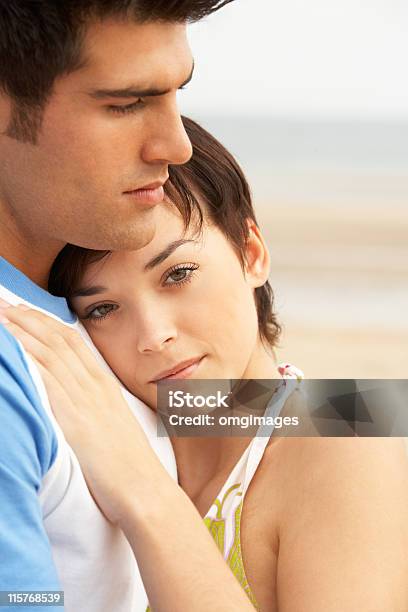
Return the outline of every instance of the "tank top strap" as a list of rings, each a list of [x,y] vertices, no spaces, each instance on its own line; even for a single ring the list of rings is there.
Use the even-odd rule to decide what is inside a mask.
[[[223,505],[227,497],[229,497],[231,490],[236,488],[239,489],[240,496],[242,493],[242,484],[243,484],[246,472],[248,459],[251,449],[252,441],[241,456],[230,473],[223,486],[219,492],[218,499],[222,505]]]
[[[265,424],[258,429],[255,437],[250,443],[234,467],[224,484],[215,501],[204,518],[205,523],[225,560],[238,580],[256,610],[260,609],[246,576],[241,547],[241,516],[245,493],[261,461],[274,427]],[[297,387],[304,374],[289,364],[283,364],[277,368],[283,379],[278,384],[264,412],[264,417],[275,417],[279,415],[288,397]]]
[[[246,466],[245,475],[243,479],[242,495],[244,496],[261,461],[274,429],[274,425],[263,424],[259,427],[255,436],[245,453]],[[265,418],[271,417],[274,418],[279,415],[287,399],[299,385],[299,379],[289,378],[282,381],[276,393],[274,393],[266,408],[264,415]]]

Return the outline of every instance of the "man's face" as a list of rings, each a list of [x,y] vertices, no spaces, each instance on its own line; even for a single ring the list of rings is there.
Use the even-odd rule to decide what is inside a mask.
[[[192,75],[192,60],[184,25],[169,23],[138,24],[114,20],[91,24],[85,38],[83,52],[85,63],[81,69],[58,78],[44,112],[42,126],[35,145],[21,142],[4,135],[0,136],[0,198],[3,209],[21,235],[36,242],[55,244],[69,242],[86,248],[115,250],[136,249],[149,242],[155,231],[155,205],[162,201],[162,185],[167,180],[168,164],[184,164],[191,156],[191,146],[181,122],[176,100],[176,92]]]

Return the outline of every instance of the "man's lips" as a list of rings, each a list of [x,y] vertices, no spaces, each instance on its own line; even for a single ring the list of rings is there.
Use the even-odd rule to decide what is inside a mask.
[[[200,356],[202,357],[197,357],[181,362],[172,368],[161,372],[157,375],[151,380],[148,382],[156,383],[162,380],[181,379],[187,378],[189,376],[195,371],[201,362],[204,356]]]
[[[164,201],[164,181],[159,181],[134,190],[125,191],[124,194],[129,196],[141,203],[154,204],[158,204]]]

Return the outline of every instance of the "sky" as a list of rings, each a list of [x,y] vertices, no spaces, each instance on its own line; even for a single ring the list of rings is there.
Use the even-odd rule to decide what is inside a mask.
[[[180,104],[182,111],[198,117],[202,115],[259,115],[297,117],[340,118],[408,120],[408,80],[406,73],[408,54],[408,2],[404,0],[236,0],[202,22],[190,26],[189,37],[196,63],[194,80],[186,91],[180,92]]]

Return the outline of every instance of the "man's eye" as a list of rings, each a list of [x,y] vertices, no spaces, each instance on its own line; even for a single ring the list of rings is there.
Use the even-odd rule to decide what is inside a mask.
[[[136,101],[130,104],[126,105],[109,105],[108,108],[109,111],[116,114],[126,114],[134,112],[142,108],[145,104],[144,100],[141,98]]]
[[[102,304],[89,311],[89,313],[83,318],[90,320],[101,320],[105,318],[112,312],[118,308],[118,306],[113,304]]]

